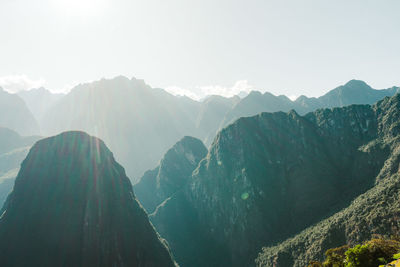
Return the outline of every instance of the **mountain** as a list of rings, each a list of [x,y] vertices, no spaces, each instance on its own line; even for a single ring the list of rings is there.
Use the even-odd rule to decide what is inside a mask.
[[[67,132],[56,136],[40,140],[31,149],[23,163],[16,179],[14,189],[5,203],[0,221],[0,259],[2,266],[164,266],[175,266],[169,252],[150,223],[145,212],[136,201],[130,181],[126,176],[124,170],[114,159],[113,155],[101,140],[90,136],[82,132]]]
[[[378,147],[382,150],[388,150],[389,153],[382,168],[376,178],[374,187],[358,197],[346,208],[313,226],[308,228],[297,235],[275,246],[263,248],[256,261],[257,266],[305,266],[312,260],[322,260],[324,256],[324,251],[330,248],[338,247],[346,244],[352,246],[370,239],[377,234],[390,237],[400,235],[400,225],[399,221],[400,211],[400,178],[399,174],[400,154],[399,130],[400,126],[400,94],[390,98],[386,98],[378,103],[373,107],[378,121],[378,138],[366,144],[362,149],[369,150]]]
[[[31,112],[39,123],[40,124],[47,109],[54,105],[58,100],[64,96],[64,94],[59,94],[53,93],[42,87],[38,88],[32,89],[28,91],[19,91],[18,96],[22,98]]]
[[[387,96],[392,96],[400,92],[400,87],[394,87],[386,89],[378,90],[372,88],[367,84],[363,81],[357,80],[351,80],[349,82],[330,91],[326,94],[318,98],[309,98],[302,96],[295,101],[302,106],[307,109],[311,109],[331,107],[340,107],[349,105],[354,104],[373,104]]]
[[[151,88],[141,80],[125,78],[121,76],[110,80],[105,79],[92,83],[79,85],[50,108],[44,116],[42,128],[44,133],[48,135],[56,134],[66,130],[81,130],[100,137],[105,140],[115,154],[117,159],[127,168],[127,173],[133,180],[137,180],[147,170],[155,167],[162,155],[180,139],[186,135],[194,136],[195,122],[200,103],[185,97],[176,97],[160,89]]]
[[[223,119],[221,124],[221,128],[233,122],[237,119],[241,117],[246,117],[253,116],[262,112],[273,112],[282,111],[286,112],[292,109],[301,109],[302,112],[304,110],[299,106],[288,98],[284,96],[276,96],[268,92],[264,93],[257,91],[252,91],[244,98],[233,107]]]
[[[10,171],[0,175],[0,205],[3,206],[8,196],[12,191],[18,171],[18,169],[12,169]]]
[[[352,84],[364,82],[352,81],[347,84],[332,91],[337,92],[317,99],[300,98],[295,102],[284,96],[275,96],[269,93],[252,92],[241,100],[238,96],[227,98],[219,96],[209,96],[201,102],[195,101],[187,97],[174,96],[161,89],[150,87],[141,80],[120,76],[112,79],[105,79],[77,86],[71,92],[60,99],[53,105],[47,109],[41,121],[41,129],[44,135],[52,135],[69,130],[82,130],[104,139],[114,152],[116,157],[127,169],[128,176],[135,182],[143,175],[146,170],[153,169],[157,166],[159,161],[169,148],[185,136],[192,136],[201,140],[209,147],[219,131],[241,117],[252,116],[262,112],[288,111],[294,109],[301,115],[316,108],[334,105],[374,101],[371,97],[358,96],[356,93],[369,92],[376,95],[376,99],[395,93],[399,88],[393,88],[385,90],[375,90],[366,85],[355,93],[344,93],[356,88]]]
[[[40,138],[40,137],[36,136],[32,136],[24,137],[21,136],[16,132],[10,129],[2,127],[0,127],[0,154],[3,154],[19,148],[24,147],[30,146]]]
[[[215,96],[210,96],[201,102],[201,106],[197,117],[196,124],[196,130],[197,134],[207,145],[211,144],[219,129],[221,122],[229,111],[240,101],[240,98],[237,96],[229,98],[213,95]]]
[[[14,183],[15,178],[17,174],[21,163],[26,156],[30,148],[36,141],[40,139],[38,136],[22,137],[14,131],[9,129],[0,127],[0,206],[2,206],[7,196],[12,190]]]
[[[262,246],[270,246],[283,241],[312,225],[344,209],[357,197],[374,188],[381,174],[393,159],[391,155],[397,149],[388,143],[387,137],[394,139],[399,135],[399,103],[400,95],[396,95],[373,106],[367,105],[353,105],[341,108],[321,109],[302,116],[292,110],[288,113],[262,113],[256,116],[239,119],[219,132],[212,145],[206,158],[201,161],[186,185],[177,193],[157,208],[150,218],[158,231],[168,242],[177,260],[184,266],[207,266],[211,263],[218,266],[251,266]],[[398,166],[395,161],[391,168],[396,172]]]
[[[155,211],[156,207],[170,197],[184,186],[201,159],[205,157],[207,153],[207,149],[201,141],[192,137],[186,136],[169,149],[160,162],[160,165],[154,169],[146,172],[144,175],[134,187],[134,191],[137,198],[145,209],[149,214]]]
[[[19,134],[24,135],[34,135],[39,133],[39,127],[37,122],[32,114],[27,107],[22,99],[18,96],[14,94],[10,94],[3,90],[0,86],[0,127],[8,128],[18,132]]]
[[[394,87],[386,89],[378,90],[372,88],[363,81],[355,80],[351,80],[344,85],[340,86],[317,98],[309,98],[303,95],[292,101],[285,96],[276,96],[270,93],[261,93],[255,90],[245,97],[227,113],[220,125],[219,130],[241,117],[253,116],[263,112],[273,112],[282,111],[286,112],[292,109],[302,115],[320,108],[342,107],[353,104],[373,104],[387,96],[392,96],[400,92],[400,87]]]

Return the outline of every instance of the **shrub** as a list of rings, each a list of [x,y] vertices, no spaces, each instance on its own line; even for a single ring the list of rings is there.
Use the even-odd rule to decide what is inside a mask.
[[[307,267],[323,267],[322,263],[317,261],[311,261]]]
[[[337,248],[328,249],[325,253],[326,259],[323,263],[323,266],[326,267],[344,267],[345,253],[349,248],[349,246],[345,245]]]
[[[394,254],[400,250],[400,242],[395,240],[376,239],[372,239],[363,245],[357,245],[345,252],[346,257],[345,260],[345,267],[373,267],[385,264],[391,260]]]

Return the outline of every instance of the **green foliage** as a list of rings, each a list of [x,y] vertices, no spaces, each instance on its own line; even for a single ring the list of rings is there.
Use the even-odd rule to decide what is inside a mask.
[[[400,242],[396,240],[373,239],[361,245],[357,245],[352,248],[350,248],[342,254],[346,246],[340,247],[341,248],[330,249],[325,253],[327,258],[323,265],[325,267],[373,267],[385,264],[395,257],[393,254],[400,250]]]
[[[307,267],[369,267],[384,266],[393,259],[395,260],[400,258],[400,253],[394,254],[400,250],[400,240],[386,239],[380,236],[379,238],[375,238],[368,241],[363,244],[359,244],[351,248],[347,245],[335,248],[329,249],[325,252],[325,261],[322,263],[315,261],[311,261]]]
[[[373,260],[371,258],[369,254],[369,252],[368,245],[356,245],[356,246],[350,249],[345,253],[346,257],[346,267],[368,266],[372,266],[371,264]]]
[[[400,253],[395,254],[393,255],[393,259],[396,260],[400,259]]]
[[[345,253],[349,248],[349,246],[345,245],[337,248],[328,249],[325,253],[326,259],[323,263],[323,266],[326,267],[344,267]]]
[[[311,261],[307,267],[323,267],[322,263],[321,263],[317,261]]]

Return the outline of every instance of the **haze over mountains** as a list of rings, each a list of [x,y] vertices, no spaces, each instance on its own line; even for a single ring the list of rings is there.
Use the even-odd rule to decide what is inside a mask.
[[[125,166],[129,175],[133,181],[137,181],[145,171],[154,168],[165,152],[184,136],[192,136],[200,139],[209,147],[219,130],[241,117],[252,116],[262,112],[288,111],[294,109],[301,115],[318,108],[340,106],[351,104],[371,104],[387,96],[393,95],[400,90],[397,86],[383,90],[375,90],[362,81],[353,80],[341,86],[318,98],[309,98],[302,96],[293,101],[284,96],[275,96],[269,93],[252,92],[242,99],[238,97],[227,98],[220,96],[211,96],[199,102],[186,97],[174,96],[161,89],[152,88],[140,80],[134,78],[130,79],[120,76],[109,80],[105,79],[91,83],[79,85],[66,95],[53,95],[42,88],[17,94],[25,100],[32,113],[36,116],[36,125],[39,121],[41,135],[46,136],[52,135],[69,130],[82,130],[94,135],[98,136],[107,142],[119,161]],[[14,125],[5,126],[18,131],[21,135],[30,135],[32,131],[18,130]],[[13,114],[10,110],[6,114]]]
[[[17,133],[9,129],[0,127],[0,206],[2,206],[7,196],[12,190],[14,183],[15,178],[18,172],[21,163],[25,158],[30,148],[36,141],[41,138],[38,136],[22,137]]]
[[[0,87],[0,127],[8,128],[18,132],[19,134],[24,135],[30,135],[39,134],[40,131],[38,123],[22,99],[16,95],[8,93]]]
[[[65,95],[58,93],[53,93],[49,91],[42,87],[41,88],[37,88],[26,91],[20,91],[18,94],[24,101],[31,112],[39,123],[39,125],[43,125],[43,117],[48,110],[61,98]]]

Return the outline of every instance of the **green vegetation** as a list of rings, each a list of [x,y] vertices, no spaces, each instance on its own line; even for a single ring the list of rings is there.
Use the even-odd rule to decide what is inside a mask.
[[[400,243],[398,240],[394,240],[381,238],[375,238],[362,244],[356,245],[350,249],[347,245],[340,247],[327,250],[325,254],[327,259],[322,263],[315,261],[310,261],[309,267],[374,267],[384,265],[400,257]]]
[[[344,267],[344,265],[343,263],[345,259],[345,253],[349,248],[350,247],[346,245],[340,247],[327,250],[325,254],[326,255],[326,259],[324,262],[321,266],[330,267]]]

